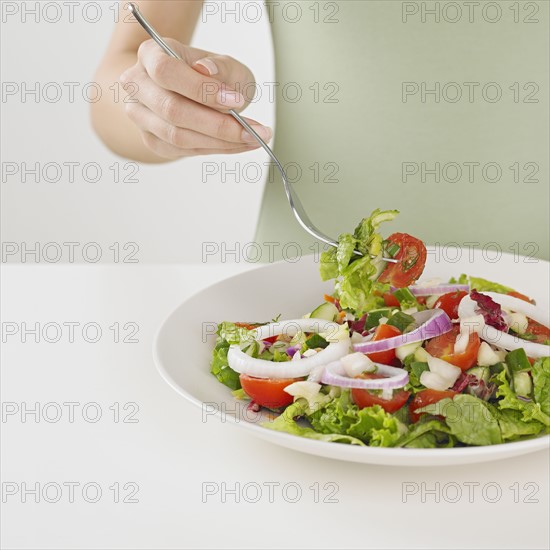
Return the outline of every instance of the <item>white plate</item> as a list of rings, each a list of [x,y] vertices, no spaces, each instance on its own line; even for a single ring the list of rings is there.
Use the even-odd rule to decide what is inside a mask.
[[[222,281],[200,292],[180,305],[166,320],[158,331],[154,346],[155,361],[162,376],[176,391],[201,408],[204,415],[215,415],[225,422],[232,423],[267,441],[300,451],[341,460],[375,464],[410,466],[445,465],[481,462],[505,458],[549,448],[550,436],[519,442],[491,446],[444,449],[408,449],[361,447],[307,439],[262,428],[259,423],[266,419],[266,415],[247,413],[245,403],[234,400],[229,389],[210,374],[209,365],[215,340],[215,324],[224,320],[266,322],[280,314],[282,319],[299,317],[323,302],[323,294],[332,292],[332,282],[322,283],[318,273],[318,264],[311,255],[295,263],[284,261],[266,265]],[[438,250],[430,248],[423,279],[439,277],[446,281],[450,277],[465,273],[500,282],[536,298],[540,306],[549,307],[550,266],[549,262],[523,259],[505,253],[495,262],[494,249],[486,253],[457,249]]]

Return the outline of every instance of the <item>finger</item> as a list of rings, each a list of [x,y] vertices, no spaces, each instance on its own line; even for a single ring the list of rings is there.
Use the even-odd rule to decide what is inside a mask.
[[[140,63],[121,74],[120,80],[124,85],[131,82],[137,84],[138,90],[134,97],[164,120],[176,126],[196,131],[206,135],[226,141],[237,143],[256,143],[256,141],[232,116],[199,104],[174,92],[167,91],[151,80]],[[244,118],[261,137],[266,142],[271,140],[273,133],[271,129],[251,119]]]
[[[226,111],[230,109],[242,110],[246,105],[246,101],[243,95],[232,89],[225,83],[211,77],[206,77],[190,67],[186,62],[169,56],[151,39],[141,44],[138,53],[138,57],[151,79],[162,88],[173,91],[194,101],[218,110]]]
[[[196,148],[185,150],[180,149],[163,141],[153,134],[148,132],[142,132],[142,139],[145,145],[159,157],[172,160],[180,158],[196,156],[228,154],[234,154],[246,152],[252,150],[246,146],[241,146],[237,148],[229,150],[225,149],[208,149]]]
[[[237,91],[245,98],[246,104],[250,103],[254,98],[256,93],[256,85],[254,77],[251,71],[246,66],[229,56],[210,55],[199,59],[191,65],[194,70],[208,77],[213,77],[217,80],[224,83],[233,90]]]
[[[239,148],[243,145],[215,138],[196,131],[176,126],[165,121],[144,105],[140,103],[130,103],[126,105],[126,111],[130,119],[141,129],[149,132],[153,134],[163,141],[180,149],[212,149],[221,150],[225,149],[229,150]],[[250,149],[260,146],[255,143],[248,145]]]

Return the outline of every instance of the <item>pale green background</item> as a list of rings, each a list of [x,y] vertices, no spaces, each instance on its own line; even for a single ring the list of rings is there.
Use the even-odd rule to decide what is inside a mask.
[[[548,94],[549,43],[548,2],[536,2],[538,24],[522,22],[532,12],[520,3],[520,23],[514,22],[513,2],[498,2],[503,12],[500,21],[492,24],[484,20],[480,5],[475,12],[474,22],[470,23],[465,5],[459,23],[437,22],[429,14],[423,24],[420,13],[403,21],[403,1],[359,1],[320,2],[321,22],[314,22],[314,12],[308,9],[315,2],[301,2],[302,16],[292,24],[295,12],[289,8],[285,22],[280,6],[271,3],[278,87],[276,152],[284,163],[297,161],[303,169],[302,179],[294,184],[308,214],[322,230],[332,237],[349,230],[375,207],[400,209],[401,215],[386,231],[404,230],[432,244],[498,243],[505,252],[519,242],[519,253],[549,259],[549,204],[548,153],[549,149]],[[266,186],[256,241],[298,242],[305,253],[313,242],[294,219],[287,204],[279,177]],[[503,171],[499,183],[485,182],[478,167],[474,183],[469,182],[466,166],[458,183],[436,182],[430,174],[423,184],[419,174],[402,182],[402,162],[426,163],[432,169],[435,163],[497,162]],[[458,103],[435,102],[432,95],[423,104],[418,94],[402,102],[402,82],[422,83],[479,82],[473,103],[468,102],[466,86],[461,86],[465,96]],[[332,162],[338,165],[337,183],[314,183],[310,164]],[[334,81],[339,86],[338,103],[315,102],[309,86],[319,81],[323,100],[323,84]],[[522,182],[529,172],[520,170],[520,182],[515,184],[511,164],[533,162],[538,164],[537,183]],[[503,96],[496,104],[483,100],[480,87],[489,82],[499,83]],[[301,100],[293,104],[283,97],[282,88],[288,82],[297,82],[304,93]],[[528,92],[521,89],[527,81],[538,84],[537,103],[522,103]],[[321,21],[334,10],[326,4],[337,5],[336,24]],[[520,82],[520,103],[516,103],[509,86]],[[435,2],[425,2],[432,9]],[[456,14],[449,8],[448,17]],[[321,169],[321,177],[329,174]]]

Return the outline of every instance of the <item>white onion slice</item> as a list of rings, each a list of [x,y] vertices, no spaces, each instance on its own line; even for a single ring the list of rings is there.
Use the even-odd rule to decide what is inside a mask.
[[[469,335],[474,332],[480,335],[483,329],[486,325],[485,320],[482,314],[478,314],[470,317],[460,317],[460,330],[461,334],[465,333]]]
[[[467,348],[469,341],[470,337],[470,333],[467,331],[460,331],[455,341],[453,351],[454,354],[461,354],[465,352]]]
[[[372,379],[352,378],[346,375],[346,370],[340,360],[329,363],[325,368],[321,379],[324,384],[332,385],[341,387],[352,388],[380,390],[401,388],[407,384],[409,379],[408,372],[401,368],[393,367],[377,363],[375,363],[377,369],[376,374],[386,375],[387,378]]]
[[[275,322],[260,326],[255,328],[252,332],[253,337],[258,340],[264,340],[271,337],[283,334],[293,338],[298,332],[317,333],[328,333],[327,341],[331,341],[331,336],[336,336],[340,331],[342,326],[337,323],[317,318],[309,318],[305,319],[301,318]]]
[[[430,389],[441,391],[448,389],[450,387],[448,382],[445,378],[438,374],[431,371],[427,370],[422,372],[420,378],[420,383],[427,388]]]
[[[318,383],[310,382],[312,381],[301,381],[295,382],[284,388],[284,391],[294,397],[298,396],[303,397],[308,400],[308,402],[312,400],[319,392],[322,386]]]
[[[461,300],[458,307],[457,311],[459,319],[469,318],[477,315],[477,311],[479,307],[476,301],[474,301],[469,295],[465,295]]]
[[[452,329],[452,322],[444,311],[440,309],[433,309],[420,312],[413,315],[417,324],[421,324],[416,329],[404,334],[377,341],[363,342],[353,344],[353,350],[365,353],[369,353],[389,350],[408,344],[429,339],[448,332]]]
[[[498,353],[493,350],[490,345],[485,342],[481,342],[477,357],[477,362],[478,366],[482,367],[486,366],[487,367],[493,366],[501,361],[501,358]]]
[[[355,352],[342,357],[340,360],[343,366],[347,376],[352,377],[356,376],[366,371],[369,372],[373,372],[376,370],[376,366],[372,360],[364,354],[359,352]]]
[[[436,294],[441,295],[457,291],[464,291],[469,292],[470,288],[469,285],[459,284],[444,284],[434,285],[427,282],[429,284],[418,283],[415,285],[407,287],[414,296],[427,296]],[[391,287],[392,292],[398,289],[395,287]]]
[[[350,342],[349,338],[338,341],[333,341],[324,349],[309,357],[302,357],[298,360],[283,362],[274,362],[252,357],[243,352],[238,345],[231,345],[228,352],[228,362],[230,367],[239,373],[260,378],[297,378],[307,376],[316,367],[325,365],[340,358],[349,353]],[[340,337],[343,333],[339,324],[320,319],[312,318],[283,321],[257,327],[252,334],[258,341],[283,333],[293,337],[298,331],[319,333],[323,332],[327,334],[327,341],[333,336]]]
[[[520,338],[498,330],[491,326],[486,325],[482,332],[482,338],[489,343],[508,351],[523,348],[528,356],[534,358],[550,357],[550,346],[531,342],[521,339]]]
[[[550,312],[534,305],[529,302],[516,298],[512,296],[493,292],[482,292],[482,294],[489,296],[497,303],[505,308],[515,312],[521,313],[547,327],[550,327]]]
[[[436,373],[445,380],[448,384],[448,388],[453,386],[456,381],[462,372],[460,368],[439,358],[428,355],[428,366],[430,371]]]

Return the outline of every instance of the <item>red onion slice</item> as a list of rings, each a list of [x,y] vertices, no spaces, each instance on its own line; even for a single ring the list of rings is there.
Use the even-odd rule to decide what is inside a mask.
[[[403,345],[421,341],[438,336],[450,331],[453,326],[452,322],[446,313],[442,309],[436,309],[421,311],[412,315],[419,326],[410,332],[397,336],[378,341],[361,342],[353,344],[354,351],[358,351],[364,353],[370,353],[394,349]]]
[[[377,390],[391,389],[395,389],[403,387],[408,383],[409,377],[408,372],[402,368],[398,368],[376,363],[377,369],[376,374],[386,375],[387,378],[372,379],[350,378],[346,373],[341,361],[335,361],[328,364],[324,370],[321,379],[322,383],[341,387]]]

